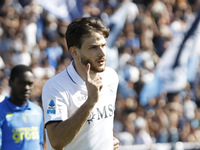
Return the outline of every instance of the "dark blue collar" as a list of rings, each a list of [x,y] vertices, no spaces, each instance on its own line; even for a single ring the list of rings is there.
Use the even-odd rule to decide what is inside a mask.
[[[19,111],[30,110],[31,109],[30,106],[30,102],[31,101],[27,100],[27,104],[21,105],[16,105],[14,104],[10,101],[9,100],[10,97],[6,97],[5,100],[9,108],[13,111]]]

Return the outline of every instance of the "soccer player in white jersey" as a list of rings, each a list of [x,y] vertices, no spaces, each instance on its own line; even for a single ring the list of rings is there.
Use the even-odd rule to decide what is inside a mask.
[[[109,35],[109,29],[98,18],[86,17],[84,18],[78,18],[72,21],[68,26],[65,36],[69,52],[73,59],[70,64],[65,70],[48,80],[45,84],[43,88],[42,98],[45,118],[45,126],[47,133],[47,142],[48,150],[54,149],[59,150],[115,150],[119,147],[119,142],[113,135],[113,122],[116,96],[118,84],[118,77],[116,72],[112,68],[106,67],[106,39]]]

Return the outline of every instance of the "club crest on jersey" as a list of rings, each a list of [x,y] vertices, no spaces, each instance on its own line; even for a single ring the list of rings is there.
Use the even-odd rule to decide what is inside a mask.
[[[47,114],[55,114],[56,112],[55,107],[56,109],[56,106],[54,100],[50,100],[47,111]]]
[[[11,121],[13,116],[13,114],[9,112],[6,114],[6,119],[9,121]]]

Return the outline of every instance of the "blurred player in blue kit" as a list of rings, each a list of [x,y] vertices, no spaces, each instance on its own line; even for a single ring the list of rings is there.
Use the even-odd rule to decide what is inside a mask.
[[[0,117],[0,149],[5,150],[43,150],[44,135],[43,114],[41,107],[34,103],[29,100],[31,92],[33,88],[34,76],[30,67],[23,65],[17,65],[12,68],[9,81],[9,85],[11,88],[10,96],[6,97],[0,104],[0,112],[1,110]]]

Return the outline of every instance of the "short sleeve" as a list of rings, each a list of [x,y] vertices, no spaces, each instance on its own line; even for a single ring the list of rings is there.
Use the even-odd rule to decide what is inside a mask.
[[[68,113],[67,104],[65,100],[67,99],[66,95],[64,95],[61,89],[57,88],[56,88],[55,84],[53,85],[48,82],[44,85],[42,93],[42,101],[44,112],[44,114],[45,124],[50,121],[59,121],[66,120],[68,117]]]

